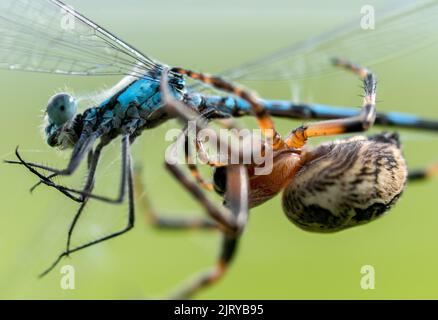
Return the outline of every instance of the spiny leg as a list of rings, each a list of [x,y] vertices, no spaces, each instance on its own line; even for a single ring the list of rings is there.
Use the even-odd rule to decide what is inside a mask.
[[[68,188],[61,188],[57,189],[58,185],[51,180],[50,179],[50,175],[47,177],[38,172],[35,168],[40,168],[41,166],[40,164],[30,163],[26,162],[22,159],[20,153],[19,155],[18,150],[16,150],[16,155],[19,160],[20,161],[7,161],[7,163],[14,164],[18,164],[22,165],[28,169],[29,171],[35,175],[40,178],[40,182],[44,184],[55,188],[69,198],[76,202],[82,202],[82,197],[73,195]]]
[[[193,176],[201,187],[209,191],[212,191],[214,187],[213,187],[212,183],[208,183],[203,179],[193,158],[190,153],[190,149],[188,143],[190,143],[189,139],[187,134],[186,143],[187,145],[185,150],[186,152],[186,161],[191,172]],[[205,149],[204,142],[199,140],[197,135],[194,139],[195,148],[197,157],[202,163],[214,168],[226,166],[226,163],[222,163],[218,161],[213,161],[208,153]],[[216,123],[223,128],[231,130],[241,130],[238,124],[232,119],[216,119]],[[210,119],[208,114],[201,113],[201,116],[205,117],[206,119]]]
[[[32,173],[36,175],[40,178],[40,182],[30,189],[32,191],[41,183],[45,184],[56,189],[71,199],[77,202],[82,202],[83,197],[74,196],[72,193],[79,193],[74,190],[62,187],[53,182],[51,179],[57,176],[68,176],[74,174],[85,155],[89,152],[97,138],[98,138],[102,135],[102,131],[97,131],[90,134],[83,134],[75,146],[71,155],[68,165],[66,169],[61,170],[38,164],[24,161],[16,147],[15,153],[19,161],[5,161],[5,163],[22,165],[28,169]],[[45,176],[39,173],[36,169],[41,169],[52,173],[48,176]]]
[[[175,294],[170,298],[177,299],[187,299],[196,293],[200,290],[213,284],[220,280],[225,274],[235,254],[239,238],[241,234],[228,235],[224,233],[219,257],[214,268],[207,272],[199,275],[192,281],[183,287]],[[243,189],[240,183],[247,178],[246,168],[241,165],[232,165],[227,167],[227,191],[226,196],[227,206],[234,216],[245,225],[248,217],[248,190],[245,186]]]
[[[360,111],[356,108],[350,107],[326,105],[314,103],[295,103],[288,101],[274,101],[266,100],[262,103],[271,116],[288,119],[300,119],[329,120],[358,115]],[[398,128],[416,129],[430,131],[438,131],[438,120],[433,120],[420,117],[416,115],[402,112],[377,112],[376,115],[375,125]],[[247,109],[241,109],[243,110],[234,117],[239,117],[248,115]]]
[[[372,73],[368,70],[368,69],[361,66],[348,60],[340,58],[333,58],[332,61],[333,65],[337,67],[343,68],[356,74],[362,79],[364,79]]]
[[[155,211],[148,196],[143,182],[141,176],[143,175],[140,167],[136,166],[134,169],[134,189],[136,194],[136,198],[140,201],[140,207],[148,221],[155,227],[160,229],[173,230],[204,229],[209,229],[211,230],[218,229],[218,224],[213,221],[213,220],[205,218],[187,217],[173,217],[163,216]]]
[[[88,168],[89,166],[87,178],[83,191],[88,194],[92,193],[94,187],[94,183],[97,166],[101,155],[102,150],[110,141],[106,141],[98,144],[94,151],[95,152],[90,151],[88,162]],[[85,208],[87,201],[88,203],[89,198],[85,196],[81,196],[83,201],[83,203],[78,210],[75,215],[70,226],[68,233],[66,249],[67,253],[70,249],[71,239],[75,228],[83,212],[84,206]]]
[[[94,158],[94,154],[92,148],[88,153],[88,157],[87,166],[89,171],[90,169],[91,165],[92,167],[92,162]],[[30,189],[30,193],[33,193],[37,187],[38,189],[38,187],[44,183],[40,180],[40,181],[33,185]],[[48,174],[47,179],[51,180],[54,178],[59,176],[59,174],[55,173],[53,173],[49,175]],[[80,202],[79,200],[78,202]]]
[[[178,164],[177,154],[174,157],[166,159],[166,167],[172,174],[178,182],[184,186],[197,200],[204,208],[210,217],[219,224],[219,228],[223,231],[229,233],[236,233],[240,231],[243,226],[239,226],[236,219],[231,215],[229,211],[219,207],[209,199],[201,187],[196,182],[191,180],[180,166]],[[177,142],[172,147],[173,150],[170,153],[174,154],[178,147],[180,145],[184,143],[184,132],[178,138]],[[243,181],[242,185],[246,185]]]
[[[201,141],[197,140],[196,143],[196,151],[199,158],[201,162],[209,166],[214,168],[226,166],[228,164],[215,161],[211,160],[211,158],[208,153],[205,149],[204,143]]]
[[[204,288],[216,282],[223,277],[234,254],[238,240],[247,222],[248,216],[248,201],[249,185],[247,168],[243,164],[225,166],[227,177],[225,199],[226,210],[219,208],[206,197],[202,189],[188,178],[177,164],[177,159],[167,159],[166,165],[169,170],[175,177],[200,203],[211,217],[227,228],[221,230],[225,232],[220,256],[214,269],[199,276],[192,282],[181,289],[173,298],[183,299],[187,298]],[[167,78],[167,71],[165,70],[163,76],[161,87],[162,95],[164,103],[174,110],[181,119],[188,121],[194,118],[186,106],[172,98],[168,89]],[[177,138],[174,148],[185,142],[184,133]],[[208,125],[205,121],[197,124],[197,127],[204,128]],[[226,142],[225,142],[229,152],[237,152]],[[170,152],[171,156],[176,153]],[[231,213],[231,220],[228,213]]]
[[[97,195],[86,192],[83,190],[78,190],[60,185],[56,184],[45,176],[40,173],[33,168],[37,166],[33,167],[23,160],[18,153],[17,156],[21,162],[20,163],[26,167],[30,171],[36,175],[40,178],[42,183],[56,189],[70,198],[78,202],[83,202],[80,200],[85,197],[94,199],[113,204],[119,204],[124,201],[126,184],[121,183],[119,191],[117,198],[111,198],[104,196]],[[126,159],[125,155],[127,154],[129,146],[129,137],[125,135],[122,139],[122,168],[126,167]],[[122,169],[121,174],[121,182],[126,181],[126,171]],[[72,193],[77,194],[80,196],[77,200],[71,196]]]
[[[191,150],[189,144],[190,143],[188,135],[186,133],[185,144],[185,160],[190,171],[192,175],[199,185],[203,188],[208,191],[212,191],[213,190],[213,186],[211,183],[207,183],[203,178],[196,164],[196,159],[193,158]],[[195,139],[195,146],[196,154],[198,154],[198,146],[199,142],[196,136]]]
[[[361,113],[359,115],[348,118],[311,123],[300,127],[295,130],[285,139],[285,143],[292,148],[302,148],[306,143],[308,138],[313,137],[329,135],[336,135],[344,133],[359,132],[368,130],[374,123],[376,115],[375,105],[376,91],[376,77],[366,69],[358,67],[358,66],[342,60],[338,60],[338,65],[354,72],[363,78],[365,92],[363,105]]]
[[[210,85],[217,89],[233,94],[248,102],[254,115],[256,118],[259,126],[263,133],[269,140],[272,144],[273,149],[277,150],[285,146],[284,145],[283,141],[277,131],[268,111],[263,106],[257,97],[252,93],[247,90],[237,86],[219,77],[195,72],[181,68],[173,68],[169,71],[176,73],[181,74]]]
[[[129,137],[125,136],[122,141],[128,141],[128,146],[125,153],[121,155],[126,159],[121,159],[125,166],[122,170],[126,172],[121,176],[125,178],[121,183],[127,185],[128,195],[128,218],[127,225],[121,230],[87,243],[76,247],[72,249],[67,250],[60,254],[53,264],[45,271],[39,276],[42,277],[46,275],[57,266],[58,263],[65,257],[71,254],[92,246],[114,238],[123,234],[127,232],[133,228],[135,221],[135,209],[134,198],[133,175],[131,165],[131,157],[129,151]],[[78,215],[80,215],[82,211],[85,207],[88,201],[85,201],[81,206],[79,210]],[[125,193],[126,188],[122,188]]]
[[[261,102],[268,111],[271,116],[288,119],[324,120],[328,120],[356,116],[360,113],[360,109],[352,107],[327,105],[315,103],[296,103],[284,100],[262,100]],[[375,125],[389,127],[415,129],[430,131],[438,131],[438,120],[423,118],[416,115],[402,112],[390,112],[377,112],[376,115]],[[251,109],[248,109],[247,103],[241,99],[236,99],[228,105],[224,105],[223,102],[214,102],[211,108],[216,107],[224,108],[227,111],[223,112],[230,117],[236,118],[251,115]]]
[[[226,233],[237,234],[241,231],[244,225],[241,220],[235,217],[239,215],[232,215],[230,211],[218,206],[208,198],[200,186],[189,178],[182,168],[178,164],[178,151],[185,147],[186,135],[184,131],[178,137],[176,143],[173,144],[166,160],[166,167],[176,179],[180,183],[192,194],[204,208],[210,217],[219,224],[219,228]],[[196,123],[197,128],[203,129],[207,127],[208,123],[196,113],[181,102],[174,99],[171,94],[168,87],[168,77],[167,70],[164,69],[161,84],[161,89],[163,102],[172,112],[176,113],[178,117],[187,121],[197,120]],[[229,152],[240,152],[240,150],[232,150],[233,146],[226,141],[221,141],[227,148]],[[247,191],[248,187],[248,182],[245,178],[241,183],[241,187]],[[216,137],[216,141],[220,141],[220,137]],[[241,214],[246,215],[242,211]],[[245,172],[246,175],[246,167]]]
[[[409,170],[408,175],[408,180],[411,181],[420,181],[428,179],[438,174],[438,162],[436,162],[429,166],[424,168],[412,170]]]
[[[187,134],[186,147],[186,162],[193,176],[201,187],[208,191],[212,191],[214,187],[212,183],[207,183],[202,177],[194,160],[189,151],[190,151],[188,143],[190,143],[189,139]],[[223,167],[227,165],[227,163],[221,162],[218,160],[213,161],[208,153],[205,149],[204,142],[199,139],[197,135],[194,139],[196,154],[201,163],[209,166],[213,168]],[[242,130],[238,123],[231,118],[218,118],[220,119],[213,118],[218,125],[222,128],[229,130],[234,134]],[[210,110],[207,112],[202,112],[200,115],[206,119],[211,120]]]
[[[263,104],[272,116],[294,119],[319,119],[323,120],[350,117],[358,115],[357,109],[346,107],[340,107],[317,104],[297,104],[285,101],[264,101]],[[393,127],[418,129],[434,131],[438,131],[438,121],[422,118],[412,114],[396,112],[376,112],[375,125],[391,126]],[[362,76],[366,75],[367,70],[356,64],[351,63],[343,59],[334,58],[332,61],[335,66],[342,67],[357,73]],[[241,109],[241,112],[236,112],[237,116],[241,115],[245,115],[245,111]]]
[[[172,114],[184,122],[191,122],[195,123],[197,132],[208,128],[209,120],[209,112],[199,113],[181,102],[173,98],[167,86],[168,80],[168,74],[169,70],[165,69],[162,73],[161,85],[162,97],[163,102],[169,113]],[[227,165],[227,163],[223,163],[211,161],[211,160],[204,148],[203,144],[198,140],[198,136],[196,134],[196,148],[197,154],[202,156],[205,161],[204,162],[210,166],[215,167],[219,167]],[[220,136],[213,132],[212,135],[214,135],[218,144],[227,146],[232,153],[240,152],[238,154],[242,157],[241,151],[236,149],[233,144],[230,145],[228,141]],[[231,119],[219,119],[218,124],[222,127],[228,129],[233,129],[239,131],[240,127]]]
[[[208,182],[205,181],[200,172],[196,164],[194,163],[190,163],[190,158],[186,158],[188,163],[188,167],[192,175],[197,182],[201,187],[207,191],[211,191],[213,190],[213,186],[212,183]]]
[[[94,143],[102,134],[99,130],[90,134],[83,134],[76,144],[71,155],[68,165],[65,169],[58,169],[34,163],[29,163],[23,160],[19,154],[17,146],[16,151],[16,155],[19,161],[5,161],[6,163],[13,164],[25,165],[29,169],[30,167],[35,168],[41,169],[55,174],[65,176],[72,175],[76,170],[84,157],[92,147]]]
[[[193,122],[198,133],[203,130],[209,128],[209,124],[208,119],[201,117],[199,113],[180,101],[173,98],[166,84],[168,83],[168,70],[166,69],[162,71],[161,87],[163,105],[168,109],[167,113],[179,119],[186,124],[192,122]],[[253,159],[253,148],[241,148],[239,144],[229,143],[228,138],[220,134],[218,134],[212,130],[209,137],[215,140],[220,147],[226,147],[229,156],[231,155],[232,159],[239,158],[239,163],[244,161],[244,159]],[[222,123],[229,129],[235,129],[234,133],[240,129],[234,126],[232,122]],[[227,165],[227,163],[216,163],[210,162],[210,164],[217,167]],[[275,149],[272,147],[264,148],[263,152],[266,153]]]
[[[94,151],[90,150],[88,154],[88,159],[87,164],[88,170],[84,187],[81,191],[85,194],[90,194],[93,187],[94,180],[97,167],[101,154],[102,149],[111,141],[109,140],[102,140],[97,146]],[[64,191],[72,196],[70,198],[80,203],[85,201],[86,196],[82,195],[76,196],[69,192],[64,190]],[[31,193],[39,186],[44,183],[45,180],[41,180],[30,189]],[[55,177],[60,176],[56,172],[46,177],[49,181]],[[62,188],[62,186],[57,184],[53,183],[55,188],[58,187]]]
[[[196,153],[201,163],[208,165],[210,167],[214,168],[223,167],[227,164],[211,160],[211,159],[207,151],[205,150],[204,143],[198,140],[194,143],[196,143]],[[205,189],[205,190],[210,191],[214,190],[214,185],[210,182],[207,183],[202,177],[195,162],[190,163],[191,158],[186,158],[187,163],[189,163],[189,169],[199,185]]]
[[[88,163],[88,172],[86,182],[83,191],[86,193],[91,193],[94,187],[94,180],[97,167],[103,147],[107,145],[109,141],[99,143],[94,152],[92,151],[89,152]],[[70,251],[71,241],[72,236],[77,223],[82,215],[84,209],[88,202],[89,198],[85,196],[79,196],[81,204],[76,213],[70,225],[68,232],[66,248],[67,256]],[[48,178],[50,179],[50,175]]]
[[[43,185],[43,182],[41,180],[36,183],[29,189],[30,193],[33,193],[37,187],[38,188],[42,183]],[[49,175],[48,174],[47,179],[51,180],[54,179],[54,178],[60,176],[56,173],[53,173]]]
[[[167,159],[166,165],[169,170],[174,176],[200,203],[214,220],[219,222],[221,226],[226,226],[220,229],[225,233],[220,256],[213,270],[199,276],[192,282],[182,288],[173,298],[182,299],[188,298],[203,288],[213,284],[223,277],[234,254],[238,240],[247,222],[248,216],[248,200],[249,184],[247,170],[244,165],[230,165],[226,167],[227,173],[227,191],[225,197],[226,205],[229,210],[224,210],[209,200],[201,188],[187,177],[182,170],[177,164],[177,159]],[[167,89],[167,82],[165,76],[162,82],[162,92],[166,103],[171,105],[179,104],[170,95]],[[185,144],[185,133],[181,133],[173,147],[178,151],[178,145]],[[169,154],[175,154],[173,151]],[[231,213],[231,217],[227,214]]]
[[[82,215],[87,204],[88,204],[89,198],[84,198],[78,209],[75,214],[73,219],[70,225],[68,232],[66,245],[65,254],[66,257],[70,255],[71,251],[71,240],[77,223]],[[43,276],[48,273],[56,266],[57,262],[53,265],[53,267],[49,269],[43,274],[40,276]]]
[[[344,118],[358,115],[360,110],[353,107],[326,105],[317,103],[297,103],[285,100],[269,100],[263,99],[259,101],[271,116],[291,119],[326,120]],[[402,112],[377,112],[376,116],[375,125],[389,126],[394,127],[438,131],[438,120],[423,118],[416,115]],[[213,119],[216,119],[215,112],[209,110],[216,110],[218,114],[217,118],[236,118],[251,115],[251,108],[245,100],[241,99],[230,99],[230,97],[207,96],[205,102],[205,108],[211,112]],[[338,59],[331,59],[335,66],[345,65],[346,60]],[[356,69],[361,67],[356,65]]]
[[[195,145],[196,153],[202,163],[214,168],[226,166],[228,163],[222,163],[219,161],[213,161],[208,153],[205,149],[204,142],[202,141],[196,135],[195,140]],[[239,132],[243,129],[233,118],[226,118],[224,119],[214,119],[216,124],[225,129],[230,130],[234,133]],[[206,119],[210,120],[208,113],[201,113],[201,116],[206,118]]]
[[[219,281],[225,274],[235,254],[237,248],[239,237],[231,237],[223,234],[223,238],[220,250],[220,254],[215,266],[210,270],[206,272],[199,275],[189,283],[188,283],[181,288],[174,294],[169,298],[179,300],[184,299],[188,299],[202,289],[211,285]]]
[[[407,170],[407,179],[409,182],[426,180],[438,174],[438,160],[430,165],[418,168],[413,169],[413,168]],[[392,144],[396,146],[399,149],[401,149],[401,143],[399,138],[399,134],[396,132],[382,132],[377,134],[369,136],[368,137],[369,140],[374,141]]]
[[[199,229],[218,229],[218,224],[212,220],[204,218],[172,217],[163,216],[155,211],[148,196],[143,182],[141,177],[142,175],[142,171],[140,166],[136,166],[134,170],[134,181],[136,196],[136,198],[140,200],[140,204],[145,216],[150,223],[154,226],[161,229],[176,230]],[[211,188],[206,188],[200,180],[202,179],[197,168],[190,160],[190,153],[188,143],[187,126],[184,130],[185,138],[185,159],[193,176],[199,185],[205,189],[209,190]]]
[[[222,163],[218,161],[213,161],[208,153],[205,149],[204,143],[196,138],[195,145],[196,154],[199,159],[202,163],[207,165],[213,168],[223,167],[227,165],[226,163]],[[212,191],[214,188],[211,182],[207,183],[202,177],[199,171],[194,159],[188,154],[188,147],[186,147],[186,163],[188,163],[189,170],[191,171],[192,175],[196,180],[201,187],[208,191]]]

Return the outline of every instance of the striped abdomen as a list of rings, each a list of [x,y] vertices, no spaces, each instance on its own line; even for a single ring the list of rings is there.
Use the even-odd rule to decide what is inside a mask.
[[[318,232],[332,232],[369,222],[380,216],[392,206],[400,196],[404,188],[407,177],[407,171],[406,164],[401,151],[397,135],[385,133],[368,138],[362,136],[323,144],[304,155],[303,165],[283,193],[283,209],[290,220],[302,229]]]

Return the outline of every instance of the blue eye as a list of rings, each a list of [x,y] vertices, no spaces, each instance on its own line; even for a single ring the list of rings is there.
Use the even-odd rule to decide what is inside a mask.
[[[66,93],[59,93],[50,98],[47,108],[47,112],[49,120],[49,122],[54,124],[60,126],[72,119],[75,115],[77,111],[77,104],[75,99],[70,95]]]

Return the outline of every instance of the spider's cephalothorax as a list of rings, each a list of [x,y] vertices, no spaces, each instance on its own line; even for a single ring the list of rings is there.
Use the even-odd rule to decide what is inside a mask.
[[[325,143],[303,155],[302,166],[286,188],[283,195],[283,210],[292,222],[304,230],[318,232],[333,232],[369,222],[379,217],[397,201],[403,191],[407,178],[407,171],[406,164],[401,151],[397,134],[383,133],[368,138],[362,136]]]

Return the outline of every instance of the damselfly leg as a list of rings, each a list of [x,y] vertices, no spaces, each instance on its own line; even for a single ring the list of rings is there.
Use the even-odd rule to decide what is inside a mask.
[[[135,221],[134,187],[133,184],[133,176],[129,146],[130,145],[129,136],[124,136],[122,139],[122,177],[120,187],[120,194],[117,200],[117,202],[112,199],[108,199],[104,197],[94,196],[80,192],[85,198],[73,220],[69,232],[67,250],[61,253],[52,265],[40,275],[44,276],[54,269],[63,258],[71,254],[121,235],[127,232],[133,228]],[[123,229],[82,245],[70,249],[70,239],[77,222],[81,215],[90,197],[91,198],[95,198],[105,202],[113,203],[122,203],[126,195],[126,189],[128,196],[128,218],[126,226]],[[93,183],[91,183],[88,190],[91,192],[93,188]]]
[[[55,183],[39,172],[34,168],[45,170],[46,167],[38,164],[28,163],[22,159],[20,154],[16,152],[19,161],[8,161],[8,163],[19,164],[23,165],[31,172],[40,178],[42,183],[46,185],[54,188],[76,201],[81,202],[84,197],[95,199],[105,202],[114,204],[118,204],[123,203],[126,192],[125,193],[126,185],[126,177],[127,173],[124,168],[126,167],[126,160],[124,155],[127,151],[127,143],[129,146],[129,136],[125,136],[122,140],[122,160],[121,181],[118,195],[116,198],[112,198],[105,196],[97,195],[90,193],[85,190],[79,190],[60,185]],[[93,179],[95,172],[95,168],[92,176],[89,175],[87,179]],[[97,167],[97,161],[101,150],[99,150],[98,156],[95,160],[95,164]],[[76,194],[80,197],[74,197],[70,194]],[[105,141],[105,146],[107,143]]]

